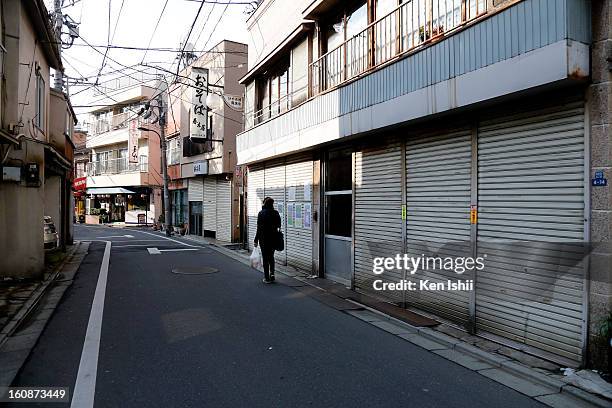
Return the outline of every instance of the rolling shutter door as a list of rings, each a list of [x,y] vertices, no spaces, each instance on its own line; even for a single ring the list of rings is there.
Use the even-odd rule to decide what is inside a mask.
[[[465,257],[471,255],[470,236],[471,227],[469,218],[471,183],[471,132],[467,129],[459,131],[422,137],[408,141],[406,145],[406,187],[407,209],[406,229],[407,251],[408,255],[414,257],[428,256],[447,257]],[[469,317],[469,291],[433,291],[417,290],[406,293],[406,303],[462,324],[466,324]],[[428,280],[432,283],[445,282],[450,279],[456,280],[458,276],[454,271],[437,268],[418,271],[408,279],[418,284],[421,279]]]
[[[257,228],[257,217],[262,205],[264,194],[264,172],[263,167],[257,166],[253,166],[248,168],[247,189],[247,206],[248,228],[248,241],[249,249],[252,250]]]
[[[203,213],[203,229],[210,231],[216,231],[216,220],[217,216],[216,209],[216,179],[212,177],[205,177],[204,180],[204,190]]]
[[[403,242],[401,208],[402,202],[401,147],[398,143],[384,147],[355,153],[355,163],[354,264],[354,287],[359,291],[382,297],[388,301],[398,303],[403,301],[401,292],[378,292],[373,290],[373,280],[382,279],[386,282],[399,282],[403,277],[402,271],[389,271],[379,276],[373,274],[373,258],[378,257],[395,257],[395,255],[404,253]]]
[[[283,202],[285,194],[285,168],[284,163],[274,163],[272,164],[266,164],[265,171],[265,181],[264,198],[269,197],[273,198],[275,202],[274,206],[278,210],[279,203]],[[286,251],[287,250],[275,253],[275,261],[279,264],[286,265],[287,261],[286,256]],[[284,221],[281,219],[281,225],[284,225]],[[259,208],[261,210],[261,204]]]
[[[311,207],[310,213],[312,214],[312,204],[313,162],[309,160],[295,163],[286,164],[286,190],[287,194],[285,202],[293,204],[295,207],[300,206],[302,218],[301,225],[295,225],[291,226],[286,223],[286,243],[287,263],[290,265],[308,272],[312,272],[313,268],[312,239],[312,222],[309,228],[305,228],[303,220],[304,213],[303,208],[305,203],[310,203]],[[289,197],[290,189],[294,189],[296,197]],[[309,197],[305,197],[305,184],[308,191]]]
[[[203,202],[203,180],[201,176],[196,178],[190,178],[188,184],[188,201],[194,201]]]
[[[227,242],[231,242],[232,238],[232,199],[231,194],[232,188],[232,182],[229,180],[217,180],[216,209],[217,214],[216,223],[216,239]]]
[[[478,250],[480,256],[487,255],[484,270],[479,272],[476,287],[476,321],[478,329],[515,340],[577,362],[581,360],[583,313],[583,268],[580,244],[584,239],[584,109],[580,104],[536,114],[518,116],[481,123],[478,140],[479,169],[478,180],[479,199]]]

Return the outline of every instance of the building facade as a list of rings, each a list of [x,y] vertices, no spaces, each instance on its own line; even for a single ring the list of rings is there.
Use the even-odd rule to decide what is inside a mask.
[[[607,184],[610,161],[610,3],[575,0],[442,0],[282,1],[264,0],[246,22],[250,33],[248,73],[240,80],[246,86],[245,129],[237,138],[238,165],[248,165],[248,240],[252,247],[257,217],[263,197],[273,197],[282,216],[286,244],[276,261],[340,282],[354,289],[443,320],[484,337],[573,367],[598,360],[601,352],[597,329],[610,310],[610,189]],[[398,254],[486,258],[485,269],[464,274],[476,284],[473,291],[377,291],[373,263]],[[455,270],[420,270],[415,275],[393,268],[382,275],[386,282],[423,279],[439,283],[458,278]]]
[[[152,225],[160,220],[162,196],[161,188],[162,184],[159,127],[138,115],[144,105],[159,93],[165,91],[159,87],[143,84],[120,89],[104,96],[103,107],[90,112],[89,127],[86,140],[86,147],[89,151],[90,160],[86,166],[86,183],[85,218],[87,223],[121,223],[127,225]]]
[[[168,129],[167,133],[168,145],[167,155],[170,179],[172,224],[176,227],[183,227],[189,234],[214,238],[223,242],[232,242],[238,240],[240,235],[240,187],[233,175],[236,164],[236,136],[243,128],[242,100],[244,87],[239,84],[239,79],[246,74],[247,48],[245,44],[224,40],[209,50],[178,75],[181,81],[170,88],[169,95]],[[208,92],[216,96],[216,103],[203,111],[207,125],[209,142],[195,143],[190,139],[192,122],[197,118],[193,111],[199,109],[193,100],[195,89],[193,80],[196,71],[208,76]],[[202,100],[202,106],[207,104]]]
[[[50,70],[63,71],[56,39],[47,9],[41,0],[23,1],[3,1],[0,8],[2,29],[0,52],[2,60],[2,83],[0,87],[0,166],[3,170],[0,185],[0,276],[20,278],[41,278],[44,272],[45,254],[45,244],[55,251],[58,246],[62,248],[72,240],[70,207],[72,163],[72,134],[75,118],[68,98],[61,89],[50,89]],[[46,242],[44,236],[48,226],[43,222],[46,216],[52,217],[59,240]]]

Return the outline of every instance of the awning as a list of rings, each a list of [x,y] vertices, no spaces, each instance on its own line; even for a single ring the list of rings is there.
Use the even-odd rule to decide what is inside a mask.
[[[106,188],[87,188],[87,194],[101,195],[102,194],[135,194],[135,192],[121,187],[110,187]]]

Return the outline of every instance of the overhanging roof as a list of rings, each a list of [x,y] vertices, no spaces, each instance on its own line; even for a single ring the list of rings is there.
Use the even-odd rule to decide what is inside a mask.
[[[99,187],[101,188],[87,188],[87,194],[97,194],[95,195],[102,194],[135,194],[135,192],[121,187],[109,187],[105,188]]]
[[[282,57],[282,54],[298,41],[301,35],[311,29],[314,22],[312,21],[303,21],[289,36],[285,38],[281,44],[275,48],[264,58],[249,71],[244,77],[239,80],[239,83],[243,84],[252,80],[257,75],[265,71],[273,62]]]

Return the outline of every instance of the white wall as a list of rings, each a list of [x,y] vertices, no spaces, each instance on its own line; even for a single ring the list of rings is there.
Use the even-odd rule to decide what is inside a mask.
[[[303,22],[302,13],[313,1],[311,0],[264,0],[258,9],[247,21],[247,26],[249,38],[248,43],[248,70],[252,69],[256,64],[264,58],[279,45]]]

